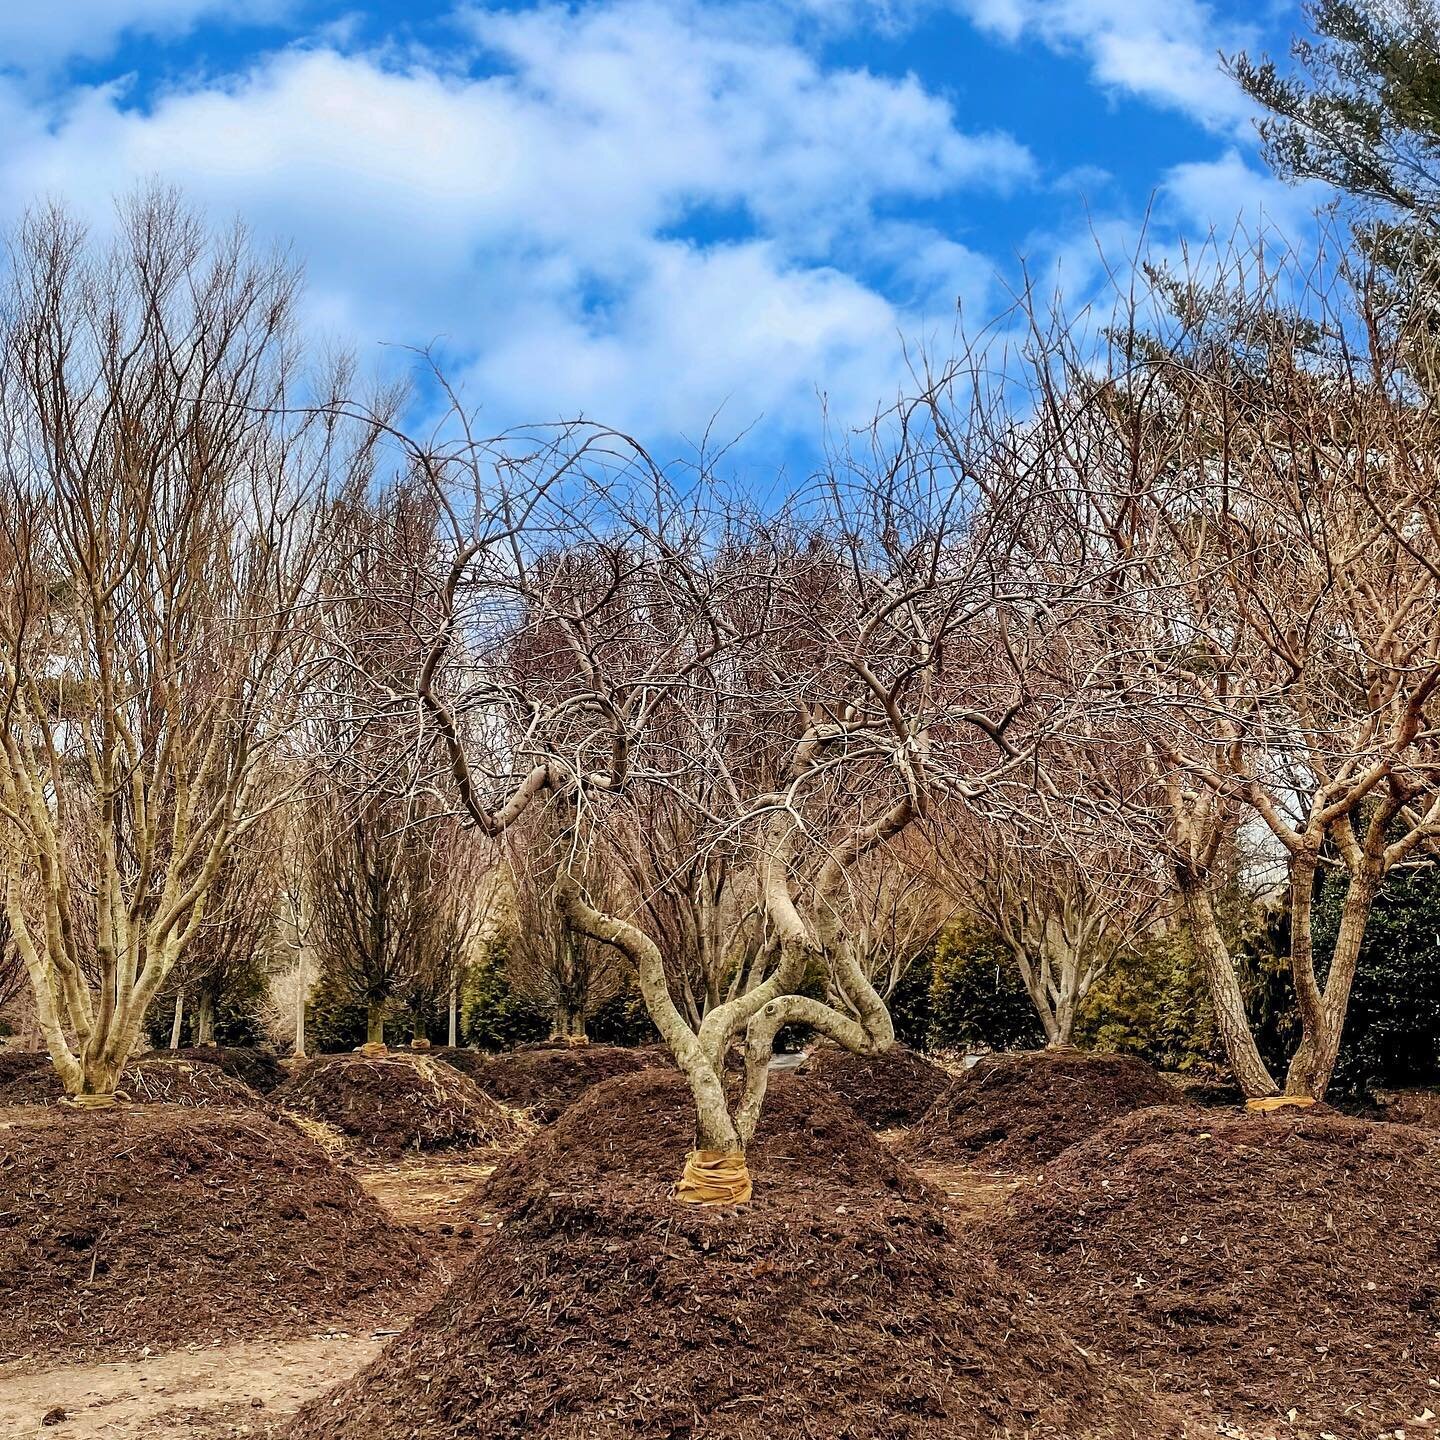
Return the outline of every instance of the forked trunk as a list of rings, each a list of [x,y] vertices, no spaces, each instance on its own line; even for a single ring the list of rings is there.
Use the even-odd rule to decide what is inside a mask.
[[[1336,1068],[1351,991],[1367,924],[1379,886],[1379,876],[1364,872],[1350,878],[1333,955],[1322,991],[1314,983],[1313,959],[1308,948],[1308,924],[1305,928],[1306,944],[1304,956],[1291,956],[1297,991],[1302,997],[1302,1038],[1287,1070],[1285,1094],[1323,1099]]]

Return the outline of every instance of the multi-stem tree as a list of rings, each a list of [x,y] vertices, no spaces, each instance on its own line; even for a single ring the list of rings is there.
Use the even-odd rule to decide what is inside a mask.
[[[678,493],[632,441],[588,426],[482,446],[467,436],[459,450],[417,457],[448,504],[456,551],[448,575],[431,591],[435,633],[416,685],[468,818],[485,834],[500,835],[543,800],[561,831],[556,894],[573,926],[622,954],[635,971],[648,1011],[690,1085],[697,1110],[697,1148],[681,1195],[748,1195],[743,1156],[760,1116],[775,1033],[788,1022],[805,1023],[854,1050],[880,1051],[894,1042],[888,1011],[844,933],[846,879],[924,815],[937,794],[973,795],[1033,765],[1043,701],[1028,683],[1036,637],[1053,627],[1080,587],[1075,575],[1058,584],[1006,565],[1024,523],[997,483],[983,496],[972,471],[988,463],[981,442],[956,466],[929,436],[930,398],[887,417],[868,456],[846,456],[792,515],[757,517],[723,504],[709,480]],[[696,1027],[671,993],[668,964],[640,909],[615,914],[586,889],[570,857],[644,820],[640,796],[658,788],[702,803],[695,850],[735,845],[755,871],[767,969],[752,987],[710,1008]],[[746,1083],[737,1103],[724,1091],[724,1055],[736,1036],[745,1037]],[[812,972],[828,977],[827,1001],[797,993]],[[680,778],[694,771],[720,777],[711,791]]]
[[[1069,1046],[1078,1012],[1095,983],[1105,975],[1117,957],[1139,941],[1156,918],[1163,894],[1153,875],[1144,873],[1127,847],[1113,845],[1081,823],[1059,828],[1015,809],[995,818],[942,812],[928,832],[934,847],[922,860],[924,870],[962,912],[982,922],[1009,951],[1051,1046]]]
[[[1266,829],[1290,890],[1290,965],[1303,1031],[1283,1085],[1291,1096],[1322,1096],[1334,1069],[1365,922],[1385,874],[1422,856],[1440,834],[1440,778],[1431,717],[1440,680],[1440,489],[1434,409],[1406,371],[1417,337],[1395,333],[1365,275],[1324,280],[1242,254],[1227,273],[1200,282],[1158,277],[1147,315],[1116,328],[1109,376],[1099,381],[1092,355],[1065,355],[1034,440],[1052,471],[1051,493],[1080,497],[1070,524],[1053,530],[1117,555],[1109,618],[1087,663],[1108,676],[1148,762],[1148,785],[1100,800],[1155,837],[1201,954],[1233,1071],[1250,1096],[1279,1090],[1257,1047],[1215,910],[1224,854],[1242,830]],[[1349,881],[1339,938],[1322,979],[1310,939],[1316,875],[1325,863],[1341,866]]]
[[[13,243],[0,347],[0,423],[5,449],[0,539],[0,890],[35,997],[39,1028],[66,1089],[78,1104],[108,1105],[151,1001],[205,924],[213,888],[231,850],[245,844],[278,798],[262,781],[268,756],[289,734],[306,674],[316,491],[356,453],[341,439],[353,427],[290,409],[301,379],[292,326],[297,277],[286,261],[255,254],[242,233],[212,234],[170,194],[148,193],[121,208],[115,240],[102,248],[56,209],[29,216]]]

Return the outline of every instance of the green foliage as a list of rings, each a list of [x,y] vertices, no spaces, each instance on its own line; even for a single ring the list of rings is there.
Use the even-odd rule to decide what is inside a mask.
[[[651,1020],[637,985],[627,976],[616,991],[587,1017],[587,1033],[592,1042],[624,1046],[638,1046],[653,1043],[659,1039],[659,1033]]]
[[[1002,942],[978,925],[963,921],[947,929],[937,944],[932,970],[928,1040],[929,1048],[988,1046],[995,1049],[1030,1049],[1044,1044],[1044,1032],[1012,958]]]
[[[232,968],[227,974],[227,985],[216,1006],[214,1020],[214,1038],[217,1045],[231,1047],[254,1047],[265,1043],[265,1035],[257,1015],[257,1007],[265,986],[265,971],[258,959],[253,965]],[[173,1023],[176,986],[172,985],[156,994],[145,1016],[145,1032],[151,1047],[157,1049],[169,1047]],[[186,989],[186,1006],[182,1022],[182,1046],[198,1044],[198,994],[192,986]]]
[[[306,1023],[307,1045],[320,1052],[336,1052],[352,1050],[365,1042],[367,1033],[367,1006],[363,997],[358,997],[350,986],[331,970],[325,970],[316,986],[307,1009]],[[387,1039],[389,1039],[389,1018],[387,1014]]]
[[[1433,0],[1318,0],[1305,8],[1313,35],[1295,37],[1290,49],[1297,68],[1285,75],[1267,57],[1255,62],[1243,54],[1231,61],[1230,69],[1245,91],[1269,113],[1259,126],[1267,160],[1284,179],[1320,179],[1364,201],[1377,202],[1429,222],[1440,208],[1440,174],[1435,163],[1440,150],[1440,11]]]
[[[490,1051],[500,1050],[543,1039],[551,1032],[550,1018],[544,1010],[512,989],[506,972],[507,948],[503,939],[489,944],[479,962],[468,969],[462,982],[460,1001],[460,1037],[463,1044]]]
[[[1223,1050],[1215,1025],[1203,972],[1187,933],[1178,929],[1152,939],[1118,958],[1093,986],[1077,1015],[1072,1039],[1081,1047],[1136,1056],[1162,1068],[1184,1070],[1205,1061],[1223,1060]]]
[[[1378,1087],[1440,1084],[1440,867],[1392,875],[1375,902],[1362,944],[1334,1082],[1335,1089],[1356,1093]],[[1327,876],[1320,889],[1314,920],[1317,961],[1326,967],[1336,939],[1347,885],[1343,877]]]
[[[906,970],[889,998],[888,1006],[898,1042],[920,1051],[928,1045],[933,1012],[932,997],[935,958],[933,948],[915,959]]]

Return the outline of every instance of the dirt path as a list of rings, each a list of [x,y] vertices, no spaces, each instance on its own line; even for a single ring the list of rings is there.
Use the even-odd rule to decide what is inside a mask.
[[[262,1437],[307,1399],[354,1373],[379,1352],[386,1336],[337,1334],[296,1340],[259,1341],[170,1352],[135,1361],[64,1367],[21,1374],[10,1368],[0,1368],[0,1435],[17,1440],[220,1440],[241,1436]],[[65,1417],[45,1423],[59,1409]]]

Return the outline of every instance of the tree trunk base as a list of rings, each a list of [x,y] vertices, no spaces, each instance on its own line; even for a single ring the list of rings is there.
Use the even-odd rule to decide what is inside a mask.
[[[752,1187],[744,1153],[740,1151],[693,1151],[688,1155],[683,1176],[672,1192],[673,1198],[682,1203],[710,1206],[724,1206],[745,1204],[751,1199]]]
[[[356,1049],[355,1053],[369,1057],[383,1056],[389,1053],[388,1046],[381,1042],[367,1042]]]
[[[422,1038],[410,1041],[410,1049],[413,1051],[427,1051],[431,1049],[431,1042],[427,1039]]]
[[[1245,1104],[1245,1109],[1252,1113],[1269,1113],[1288,1108],[1305,1109],[1317,1104],[1311,1095],[1273,1095],[1264,1097],[1248,1099]]]
[[[117,1092],[108,1094],[88,1093],[64,1096],[56,1103],[65,1108],[80,1111],[87,1111],[122,1108],[128,1104],[128,1096]]]

